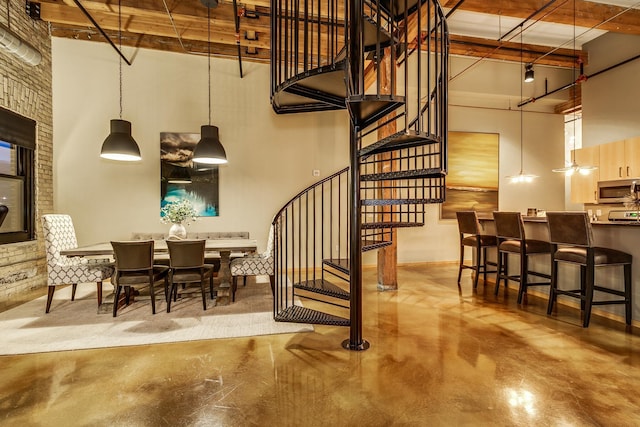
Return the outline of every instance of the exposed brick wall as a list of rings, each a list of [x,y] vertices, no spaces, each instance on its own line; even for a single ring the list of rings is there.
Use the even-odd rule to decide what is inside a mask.
[[[31,20],[25,12],[25,2],[21,0],[0,3],[0,21],[14,33],[38,50],[42,55],[42,62],[36,67],[27,64],[0,48],[0,106],[37,121],[36,178],[36,233],[37,241],[0,245],[0,301],[12,300],[16,295],[36,288],[46,286],[46,265],[40,220],[41,215],[53,211],[53,158],[52,99],[51,39],[48,33],[47,22]]]

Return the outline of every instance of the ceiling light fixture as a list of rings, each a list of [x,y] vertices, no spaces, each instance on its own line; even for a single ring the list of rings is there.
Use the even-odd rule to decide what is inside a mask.
[[[520,152],[520,171],[518,175],[507,176],[511,183],[529,183],[539,176],[528,174],[523,173],[523,155],[524,157],[523,142],[524,139],[523,134],[523,108],[522,104],[523,96],[523,85],[521,80],[520,83]],[[521,24],[520,29],[520,61],[522,67],[523,61],[523,55],[522,32],[523,29]]]
[[[576,72],[576,64],[581,63],[581,58],[577,55],[576,46],[576,1],[574,0],[573,3],[573,51],[574,55],[573,72],[572,76],[574,81],[573,100],[573,106],[572,110],[573,118],[573,134],[570,138],[573,148],[571,151],[572,155],[572,160],[570,165],[560,168],[552,169],[552,172],[563,173],[567,176],[571,176],[576,173],[583,175],[589,175],[592,171],[597,169],[597,167],[588,165],[584,166],[578,165],[575,158],[576,144],[576,123],[577,119],[576,104],[577,92],[578,84],[585,80],[582,75],[577,77]]]
[[[223,164],[227,163],[226,153],[219,139],[219,128],[211,125],[211,40],[210,21],[211,9],[217,6],[218,2],[215,0],[200,0],[207,7],[208,35],[208,100],[209,120],[208,125],[201,125],[201,139],[195,147],[192,160],[196,163],[209,164]]]
[[[119,62],[119,119],[112,119],[110,122],[110,133],[105,140],[102,145],[100,157],[112,160],[121,161],[138,161],[142,160],[139,148],[131,133],[131,122],[122,119],[122,55],[120,55]],[[120,53],[122,51],[121,8],[121,1],[118,1],[118,32]]]
[[[534,81],[534,75],[533,64],[529,63],[525,65],[525,73],[524,82],[528,83]]]

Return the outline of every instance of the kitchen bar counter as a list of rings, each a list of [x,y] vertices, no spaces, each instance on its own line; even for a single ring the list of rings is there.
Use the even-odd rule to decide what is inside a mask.
[[[633,321],[635,325],[640,325],[640,244],[640,222],[612,221],[605,220],[592,222],[592,227],[595,245],[617,249],[633,255],[632,274]],[[531,217],[523,216],[527,238],[549,241],[547,222],[546,217]],[[618,289],[622,290],[622,267],[608,267],[606,268],[598,268],[596,274],[596,282]],[[559,287],[567,289],[579,284],[579,267],[562,262],[559,272]],[[593,307],[592,313],[609,317],[624,323],[624,309],[622,305],[610,305]],[[531,266],[538,271],[550,273],[550,261],[549,256],[536,256],[531,259]],[[492,218],[485,216],[479,218],[485,233],[494,234],[495,230]],[[578,307],[577,302],[573,299],[560,297],[561,303]],[[548,290],[540,288],[539,291],[535,289],[531,292],[548,299]],[[517,262],[510,262],[510,273],[516,274],[519,267]],[[512,281],[511,286],[518,285]],[[604,296],[598,292],[598,297]],[[579,319],[575,322],[579,324]]]
[[[603,225],[612,226],[629,226],[631,227],[640,226],[640,221],[617,221],[601,220],[591,222],[592,226],[599,226]],[[522,216],[524,223],[541,223],[546,224],[546,217]],[[480,222],[493,221],[493,217],[481,216],[479,215]]]

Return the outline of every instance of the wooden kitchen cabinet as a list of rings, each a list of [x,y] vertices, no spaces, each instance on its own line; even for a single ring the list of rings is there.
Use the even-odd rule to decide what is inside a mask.
[[[606,181],[610,180],[634,178],[640,178],[640,137],[637,137],[600,145],[600,180]]]
[[[575,160],[578,165],[587,165],[599,167],[598,168],[587,175],[583,175],[579,173],[574,173],[571,177],[571,203],[597,203],[597,182],[603,178],[599,175],[600,165],[600,146],[592,146],[575,150],[572,154],[572,159],[575,155]]]
[[[625,139],[625,153],[627,164],[628,169],[626,170],[627,174],[627,178],[640,178],[640,137]]]

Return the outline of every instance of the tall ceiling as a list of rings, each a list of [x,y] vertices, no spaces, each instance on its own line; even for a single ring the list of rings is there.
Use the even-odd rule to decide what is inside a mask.
[[[451,37],[451,53],[455,55],[520,62],[521,46],[525,62],[571,68],[577,52],[583,44],[607,32],[640,35],[640,0],[441,0],[442,6],[449,15],[448,20]],[[122,45],[148,48],[188,54],[206,54],[208,49],[207,9],[200,0],[121,0],[121,13]],[[243,61],[268,61],[270,44],[269,0],[239,0],[235,6],[233,0],[220,0],[220,4],[211,10],[210,35],[212,55],[236,58],[241,55]],[[117,45],[119,23],[118,2],[113,0],[41,0],[41,18],[50,23],[52,36],[103,42],[107,41],[95,24]]]

